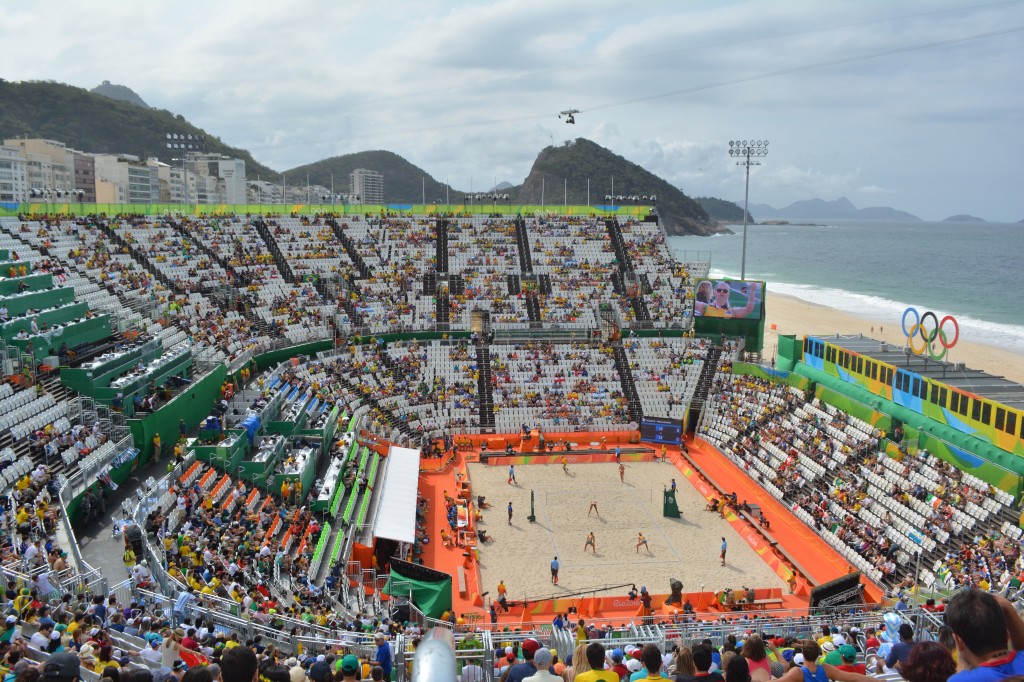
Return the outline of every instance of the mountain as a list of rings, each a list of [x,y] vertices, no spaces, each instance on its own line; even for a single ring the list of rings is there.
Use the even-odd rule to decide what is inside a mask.
[[[509,190],[513,204],[538,204],[544,201],[549,205],[567,204],[588,205],[588,180],[590,205],[602,205],[606,194],[610,193],[613,179],[616,195],[655,195],[657,199],[657,210],[667,234],[712,234],[722,230],[699,204],[675,187],[636,164],[587,139],[579,138],[557,147],[549,145],[539,153],[528,176],[520,185]]]
[[[0,139],[19,137],[37,137],[61,141],[69,147],[92,153],[126,153],[142,158],[157,157],[166,162],[173,156],[166,147],[166,133],[174,133],[206,136],[205,150],[245,160],[247,177],[277,180],[278,173],[257,162],[248,151],[228,146],[215,136],[189,123],[184,117],[165,110],[146,108],[126,102],[113,100],[77,87],[51,82],[34,81],[17,83],[0,80]]]
[[[945,218],[942,222],[953,223],[986,223],[985,219],[965,214],[959,214]]]
[[[721,222],[730,223],[743,223],[743,210],[741,206],[733,202],[713,197],[697,197],[696,200],[707,213],[711,219]],[[752,224],[755,222],[752,216],[748,212],[747,217],[747,221]]]
[[[502,181],[488,191],[491,192],[503,192],[514,187],[512,183],[506,181]]]
[[[427,203],[444,202],[447,196],[451,203],[461,202],[464,193],[453,189],[436,180],[425,171],[392,152],[383,150],[373,150],[343,155],[296,167],[284,172],[284,176],[296,184],[306,183],[307,174],[310,183],[331,187],[333,182],[336,193],[348,192],[350,172],[360,168],[383,173],[384,203],[420,203],[425,196]]]
[[[127,102],[146,109],[150,108],[146,102],[136,93],[126,86],[117,84],[111,84],[110,81],[104,80],[102,84],[89,91],[92,93],[97,94],[113,100]]]
[[[755,204],[750,206],[750,211],[762,220],[794,219],[799,220],[819,220],[824,219],[909,222],[922,221],[919,217],[906,212],[888,207],[871,207],[859,209],[846,198],[842,197],[832,201],[817,199],[797,201],[782,209],[778,209],[766,204]]]

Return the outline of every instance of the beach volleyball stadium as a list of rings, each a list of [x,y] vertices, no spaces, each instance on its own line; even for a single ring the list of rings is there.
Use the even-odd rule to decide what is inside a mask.
[[[670,658],[678,641],[725,643],[731,637],[818,638],[824,626],[868,660],[887,613],[924,640],[938,636],[943,599],[968,586],[1019,599],[1024,387],[947,359],[961,332],[956,318],[915,307],[885,324],[902,328],[905,345],[810,327],[767,348],[764,307],[773,283],[711,278],[709,262],[675,257],[653,206],[624,201],[601,206],[235,206],[213,207],[38,204],[5,207],[0,217],[1,420],[6,628],[17,632],[27,660],[46,661],[60,645],[79,654],[82,680],[98,679],[108,661],[162,678],[250,647],[323,680],[319,666],[383,663],[385,677],[407,680],[422,655],[421,679],[451,679],[472,664],[484,680],[498,679],[508,659],[550,648],[564,666],[596,640],[611,649],[653,645]]]

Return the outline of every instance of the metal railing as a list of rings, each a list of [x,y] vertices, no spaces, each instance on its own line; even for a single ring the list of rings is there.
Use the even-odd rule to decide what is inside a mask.
[[[115,445],[109,456],[96,460],[89,460],[88,466],[81,465],[69,475],[66,475],[67,483],[72,497],[82,492],[96,481],[98,474],[106,468],[116,459],[134,446],[133,438],[129,435],[121,438]]]
[[[456,664],[456,652],[454,638],[451,631],[441,628],[433,628],[426,635],[415,652],[413,666],[412,682],[433,682],[439,680],[451,680],[457,671]]]
[[[210,621],[238,631],[250,637],[260,633],[276,642],[283,648],[295,651],[295,638],[281,640],[281,632],[294,632],[313,641],[330,640],[333,634],[331,629],[279,614],[267,618],[267,623],[257,619],[263,616],[254,615],[246,611],[234,600],[213,595],[198,595],[196,602],[190,605],[189,610],[191,615],[201,615]],[[163,551],[153,547],[150,535],[143,533],[143,555],[149,559],[149,566],[155,582],[160,588],[159,592],[136,588],[136,593],[167,609],[172,606],[177,595],[187,590],[186,586],[166,571],[166,558]],[[183,463],[157,481],[149,483],[134,510],[134,522],[144,529],[146,517],[150,511],[156,508],[171,486],[194,463],[194,456],[189,456]]]

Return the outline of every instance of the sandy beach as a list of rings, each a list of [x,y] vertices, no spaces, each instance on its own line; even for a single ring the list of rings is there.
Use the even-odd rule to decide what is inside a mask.
[[[736,588],[751,584],[757,587],[786,587],[784,583],[723,518],[705,511],[705,500],[671,463],[627,463],[624,483],[620,481],[615,463],[570,464],[568,476],[559,465],[516,466],[518,485],[507,485],[507,468],[477,464],[469,465],[474,494],[483,494],[493,506],[484,512],[483,527],[495,540],[480,546],[481,588],[494,594],[499,580],[505,580],[510,600],[548,598],[606,585],[634,584],[647,587],[652,594],[668,594],[670,578],[682,580],[685,590]],[[678,484],[677,500],[683,518],[662,517],[662,494],[674,476]],[[559,585],[551,585],[550,562],[557,555],[561,564]],[[718,559],[722,536],[728,541],[727,566],[721,566]],[[596,535],[596,553],[583,549],[588,531]],[[535,491],[537,522],[529,522],[531,488]],[[597,502],[600,515],[586,516],[591,499]],[[649,548],[636,548],[638,531],[646,536]],[[506,506],[511,499],[514,511],[511,526],[508,522]]]
[[[881,339],[901,347],[905,344],[906,340],[901,330],[899,319],[885,320],[870,320],[773,292],[766,297],[765,358],[774,357],[778,334],[794,334],[800,339],[806,334],[862,334],[871,338]],[[1024,384],[1024,355],[961,339],[950,353],[950,361],[963,362],[968,368],[980,370]],[[772,324],[777,326],[776,330],[771,329]]]

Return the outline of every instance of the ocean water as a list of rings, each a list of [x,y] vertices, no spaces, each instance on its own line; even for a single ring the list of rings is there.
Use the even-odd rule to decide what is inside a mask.
[[[767,296],[778,292],[897,327],[907,306],[957,318],[963,339],[1024,353],[1024,281],[1020,259],[1024,251],[1024,225],[1000,224],[896,223],[818,221],[822,226],[748,226],[746,277],[767,281]],[[741,270],[742,226],[732,226],[736,234],[707,237],[669,237],[669,243],[680,259],[695,258],[710,259],[712,275],[738,278]]]

